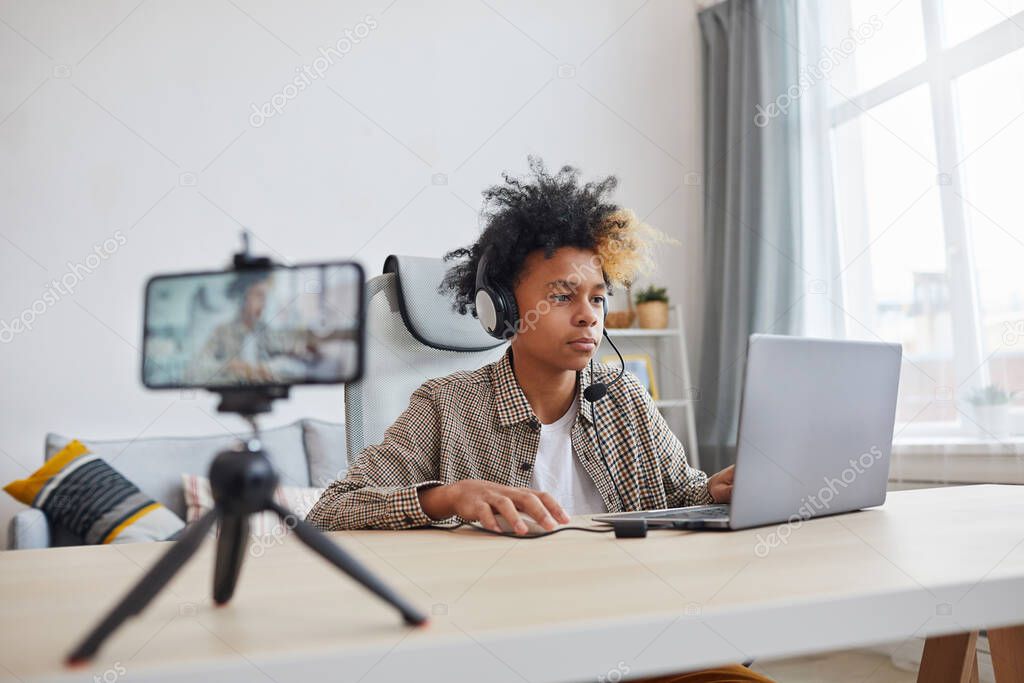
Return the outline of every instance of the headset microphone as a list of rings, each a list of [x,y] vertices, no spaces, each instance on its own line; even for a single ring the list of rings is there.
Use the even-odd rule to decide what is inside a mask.
[[[603,382],[597,382],[593,383],[584,390],[583,395],[585,399],[592,403],[604,397],[607,393],[609,385],[618,382],[622,377],[625,371],[624,359],[605,329],[603,333],[620,360],[621,368],[617,376],[607,384]],[[591,359],[591,374],[593,377],[593,359]]]
[[[600,382],[594,382],[584,390],[583,395],[586,400],[591,403],[591,416],[597,440],[598,452],[618,497],[621,509],[625,510],[625,500],[612,472],[605,456],[597,418],[597,412],[593,404],[607,395],[609,386],[619,381],[625,373],[625,365],[623,357],[606,331],[602,332],[618,356],[621,364],[620,372],[608,383]],[[647,533],[647,525],[645,520],[616,520],[612,522],[616,537],[620,538],[631,537],[645,537]],[[591,376],[593,379],[593,359],[591,359]]]
[[[604,397],[607,391],[607,385],[603,383],[593,383],[585,389],[583,394],[585,399],[592,403]]]

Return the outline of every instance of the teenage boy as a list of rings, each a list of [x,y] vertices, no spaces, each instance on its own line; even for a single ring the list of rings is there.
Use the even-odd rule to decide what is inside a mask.
[[[531,159],[532,178],[527,181],[504,175],[505,182],[484,191],[486,226],[476,244],[450,252],[445,260],[460,260],[448,272],[442,286],[453,293],[456,311],[492,318],[491,311],[477,310],[478,270],[489,289],[502,288],[515,303],[507,321],[510,345],[502,359],[473,371],[462,371],[426,382],[412,394],[409,406],[386,431],[383,442],[362,451],[344,479],[331,483],[307,519],[324,530],[374,528],[399,529],[472,520],[498,532],[497,514],[505,518],[519,535],[529,531],[519,513],[526,513],[547,530],[568,522],[571,515],[729,502],[734,474],[731,466],[710,477],[688,464],[683,448],[638,380],[628,372],[615,382],[620,369],[591,362],[602,338],[606,299],[612,285],[630,282],[648,266],[652,230],[606,199],[617,183],[615,177],[580,185],[577,170],[567,166],[549,175],[539,160]],[[670,680],[768,681],[739,665]],[[608,394],[591,404],[583,393],[593,383],[605,383]]]

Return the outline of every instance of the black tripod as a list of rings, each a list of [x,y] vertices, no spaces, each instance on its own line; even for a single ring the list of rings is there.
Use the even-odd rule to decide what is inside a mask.
[[[317,529],[275,502],[272,497],[278,483],[278,477],[262,449],[254,414],[267,410],[271,396],[225,395],[219,411],[240,412],[252,425],[253,436],[238,449],[220,451],[212,463],[209,473],[215,508],[198,519],[67,657],[68,664],[81,663],[91,658],[105,640],[129,617],[141,612],[145,607],[195,552],[215,522],[220,523],[215,562],[213,597],[218,606],[227,603],[233,595],[249,540],[249,515],[267,510],[275,511],[293,530],[298,539],[371,591],[400,611],[407,625],[423,625],[428,618],[399,596],[345,551],[333,543]]]

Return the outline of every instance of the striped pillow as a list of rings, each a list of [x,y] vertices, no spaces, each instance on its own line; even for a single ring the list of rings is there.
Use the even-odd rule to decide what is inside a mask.
[[[43,511],[51,523],[62,526],[80,537],[88,544],[128,543],[142,541],[165,540],[184,526],[183,520],[145,494],[102,459],[92,453],[78,440],[73,440],[28,478],[9,483],[4,490],[21,502]]]

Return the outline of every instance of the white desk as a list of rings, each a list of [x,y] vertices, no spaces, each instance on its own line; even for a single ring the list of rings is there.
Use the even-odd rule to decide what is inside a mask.
[[[614,672],[628,667],[630,678],[753,658],[774,658],[894,640],[1024,624],[1024,486],[979,486],[894,492],[882,508],[807,522],[765,555],[759,542],[777,527],[726,533],[654,532],[646,539],[615,540],[612,535],[566,532],[537,541],[491,537],[471,531],[340,532],[333,537],[434,616],[428,628],[409,630],[394,612],[290,538],[264,547],[260,556],[248,556],[234,601],[220,610],[211,605],[212,546],[209,542],[143,614],[129,621],[108,641],[90,667],[68,674],[60,660],[166,547],[165,543],[0,552],[0,675],[25,680],[61,678],[134,682],[175,680],[202,671],[206,680],[271,681],[547,681],[617,679]],[[937,666],[942,656],[965,657],[966,639],[929,640],[927,660]],[[1024,628],[995,630],[1009,639],[1024,657]]]

